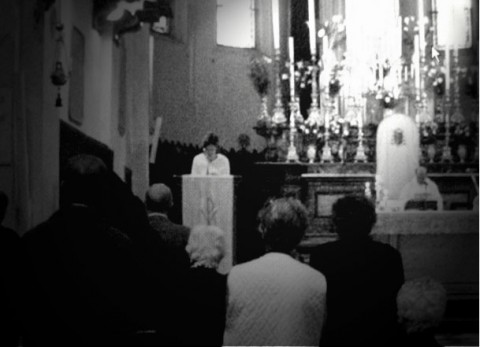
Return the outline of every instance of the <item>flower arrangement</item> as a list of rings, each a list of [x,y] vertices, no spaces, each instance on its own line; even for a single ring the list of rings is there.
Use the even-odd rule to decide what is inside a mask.
[[[380,105],[384,108],[386,108],[391,109],[395,107],[397,101],[394,95],[393,91],[382,89],[376,93],[376,98],[379,102]]]
[[[341,15],[334,15],[331,21],[327,21],[320,29],[317,36],[322,37],[326,35],[329,39],[329,48],[334,49],[345,43],[346,39],[346,28],[344,20]],[[323,48],[326,49],[326,47]]]
[[[265,56],[260,57],[256,57],[251,59],[250,64],[250,68],[249,75],[256,90],[258,94],[262,97],[266,96],[270,85],[269,65],[273,61]]]
[[[436,136],[438,132],[438,123],[431,121],[427,122],[425,122],[420,125],[420,129],[421,141],[424,144],[430,144],[435,143],[436,139]]]
[[[445,67],[441,66],[433,59],[427,67],[426,78],[427,76],[427,85],[432,86],[433,90],[436,95],[440,96],[444,95],[445,91]]]
[[[341,62],[334,65],[333,66],[330,74],[330,78],[328,84],[328,92],[330,97],[332,98],[336,96],[339,92],[342,86],[341,80],[341,76],[343,69],[343,65]]]

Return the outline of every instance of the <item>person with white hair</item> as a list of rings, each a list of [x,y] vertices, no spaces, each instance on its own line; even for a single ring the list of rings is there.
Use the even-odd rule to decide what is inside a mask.
[[[186,331],[186,339],[187,345],[222,346],[223,334],[225,324],[226,276],[216,271],[225,254],[225,234],[220,228],[210,225],[194,226],[191,232],[186,249],[189,255],[191,266],[187,283],[190,290],[186,295],[188,311],[187,315],[188,327]]]
[[[408,281],[402,286],[397,295],[397,310],[398,320],[406,334],[401,344],[403,346],[441,346],[434,338],[434,329],[441,323],[446,308],[447,294],[443,285],[434,279],[426,277]]]
[[[319,344],[326,311],[327,283],[322,273],[292,258],[292,252],[301,240],[308,225],[308,212],[299,200],[291,198],[281,198],[269,201],[259,213],[259,229],[265,244],[267,253],[259,258],[233,267],[228,276],[228,294],[226,324],[224,338],[224,345],[292,345],[312,346]]]

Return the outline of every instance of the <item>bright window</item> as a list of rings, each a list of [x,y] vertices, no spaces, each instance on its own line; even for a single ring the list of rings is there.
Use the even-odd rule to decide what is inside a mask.
[[[251,48],[255,47],[255,17],[254,0],[217,0],[217,44],[227,46],[242,48]]]

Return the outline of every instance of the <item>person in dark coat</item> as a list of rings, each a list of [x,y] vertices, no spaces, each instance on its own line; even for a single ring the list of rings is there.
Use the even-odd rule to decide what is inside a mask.
[[[310,265],[321,272],[326,276],[328,289],[327,296],[327,319],[320,345],[333,346],[386,346],[395,344],[399,337],[399,329],[396,316],[396,295],[404,281],[403,265],[400,253],[389,245],[378,242],[372,240],[369,235],[376,221],[376,213],[373,205],[367,198],[359,196],[346,196],[336,201],[333,206],[332,213],[333,224],[339,237],[338,241],[331,242],[318,246],[312,253]]]
[[[171,190],[167,185],[160,183],[151,185],[146,194],[146,204],[148,212],[148,217],[150,225],[158,234],[164,243],[169,247],[185,252],[185,247],[189,238],[190,230],[188,227],[176,224],[171,221],[168,216],[168,213],[173,206],[173,199]]]
[[[21,326],[20,300],[22,287],[20,283],[21,260],[20,247],[20,237],[15,231],[2,225],[8,206],[8,197],[4,192],[0,191],[0,298],[1,304],[0,315],[1,319],[0,330],[0,346],[18,346],[19,342]]]
[[[191,266],[188,277],[188,286],[191,290],[186,294],[188,311],[185,318],[188,323],[185,329],[186,345],[209,346],[222,346],[225,325],[226,303],[226,275],[217,272],[218,267],[225,254],[225,243],[224,232],[216,226],[195,226],[191,232],[186,249],[190,258]]]
[[[155,342],[171,343],[169,320],[170,309],[168,303],[163,305],[157,298],[165,298],[161,294],[164,286],[159,277],[163,272],[165,262],[159,250],[150,248],[155,238],[149,227],[144,205],[113,172],[109,171],[99,158],[89,155],[79,155],[69,159],[61,187],[60,209],[46,221],[24,235],[21,240],[26,256],[25,277],[29,290],[25,300],[27,322],[23,345],[137,345],[151,340],[144,337],[144,332],[157,332]]]

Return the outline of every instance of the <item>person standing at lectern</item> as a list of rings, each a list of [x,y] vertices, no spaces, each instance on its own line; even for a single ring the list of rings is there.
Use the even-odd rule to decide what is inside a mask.
[[[436,202],[436,207],[431,209],[443,210],[443,199],[435,182],[427,177],[427,168],[423,166],[419,166],[415,171],[415,177],[403,187],[400,196],[404,209],[428,209],[428,202]]]
[[[220,153],[218,153],[219,143],[219,139],[217,135],[209,131],[205,137],[202,144],[203,152],[195,156],[193,160],[191,172],[192,175],[230,175],[230,164],[228,158]]]

